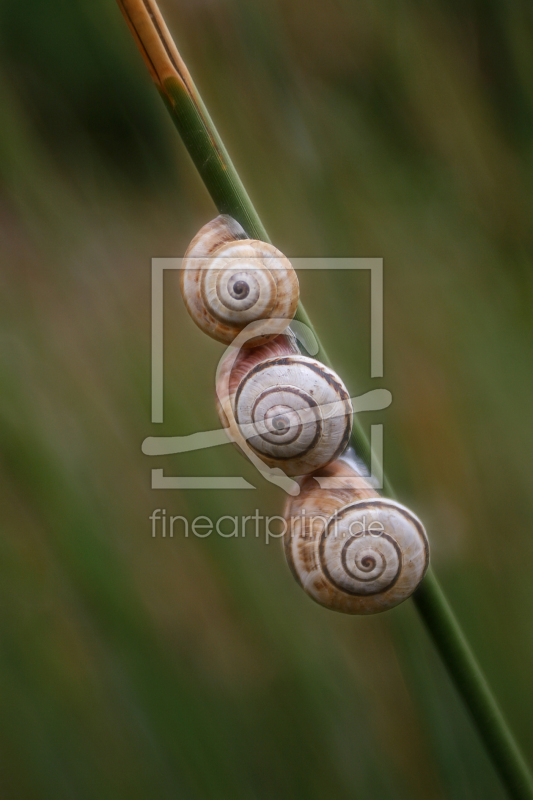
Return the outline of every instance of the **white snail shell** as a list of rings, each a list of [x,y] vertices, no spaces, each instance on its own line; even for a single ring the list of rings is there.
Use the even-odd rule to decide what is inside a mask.
[[[299,298],[299,286],[296,274],[288,259],[272,245],[256,240],[247,239],[244,230],[234,219],[226,215],[221,215],[201,228],[189,246],[183,260],[180,283],[185,305],[194,322],[207,334],[221,342],[230,343],[245,326],[256,320],[272,318],[287,320],[287,327],[294,316]],[[256,346],[272,339],[277,334],[265,334],[245,342],[245,347]]]
[[[287,527],[284,537],[284,547],[287,560],[293,574],[304,590],[318,603],[333,610],[354,614],[372,614],[392,608],[410,596],[422,580],[429,562],[429,546],[425,530],[419,519],[409,510],[395,501],[380,497],[370,485],[362,488],[321,488],[312,475],[302,481],[300,496],[289,498],[284,513]],[[320,472],[320,476],[329,478],[357,476],[358,472],[341,457]]]
[[[346,447],[351,433],[353,409],[348,391],[336,373],[316,360],[300,355],[287,336],[281,335],[268,344],[253,350],[240,351],[234,363],[225,368],[223,363],[217,384],[218,410],[222,423],[236,431],[235,440],[246,453],[246,444],[260,460],[269,467],[280,467],[287,476],[305,475],[325,465],[342,453]]]

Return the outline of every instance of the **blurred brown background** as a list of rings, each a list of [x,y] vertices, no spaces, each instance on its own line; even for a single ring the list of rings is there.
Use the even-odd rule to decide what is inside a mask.
[[[503,798],[498,779],[411,603],[377,618],[348,618],[313,605],[291,578],[278,543],[257,538],[152,538],[149,516],[156,507],[188,517],[279,513],[284,498],[229,447],[153,460],[140,454],[145,436],[183,434],[218,427],[213,398],[214,371],[222,348],[195,329],[169,279],[165,310],[165,424],[150,424],[150,258],[182,255],[191,237],[216,212],[177,135],[113,0],[3,0],[0,4],[0,137],[1,335],[0,781],[4,798],[471,798]],[[385,260],[385,379],[369,379],[368,275],[301,274],[302,299],[336,368],[354,394],[383,385],[395,398],[389,410],[361,417],[367,431],[372,421],[385,424],[385,468],[400,497],[425,520],[431,539],[433,565],[528,757],[533,759],[531,671],[533,644],[532,356],[532,211],[533,11],[525,1],[348,2],[165,0],[161,9],[274,243],[289,256],[382,256]],[[256,492],[151,491],[151,467],[172,475],[242,474],[259,487]]]

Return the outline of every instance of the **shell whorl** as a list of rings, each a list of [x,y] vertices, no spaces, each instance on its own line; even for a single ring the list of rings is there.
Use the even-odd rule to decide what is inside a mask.
[[[192,241],[184,257],[180,279],[181,290],[187,310],[196,324],[210,336],[224,343],[230,343],[244,327],[253,321],[272,318],[286,320],[288,326],[295,313],[299,297],[299,287],[296,273],[287,258],[272,245],[256,240],[247,239],[244,230],[235,220],[226,215],[221,215],[202,228]],[[276,334],[266,332],[246,342],[244,347],[254,347],[272,339]]]
[[[281,335],[268,344],[250,351],[241,351],[234,363],[225,370],[223,364],[217,384],[217,391],[219,415],[223,424],[234,428],[236,441],[246,453],[243,441],[263,463],[270,467],[280,467],[287,476],[305,475],[325,465],[340,455],[347,446],[352,426],[352,406],[348,391],[337,374],[316,360],[300,355],[287,336]]]
[[[410,596],[420,583],[429,563],[429,548],[424,526],[413,513],[395,501],[381,497],[359,474],[357,470],[343,459],[338,459],[315,476],[319,478],[357,478],[357,489],[338,481],[340,488],[320,487],[313,475],[303,479],[299,496],[288,500],[284,513],[287,527],[284,537],[284,547],[287,560],[293,574],[304,590],[317,602],[331,609],[353,614],[372,614],[392,608]]]

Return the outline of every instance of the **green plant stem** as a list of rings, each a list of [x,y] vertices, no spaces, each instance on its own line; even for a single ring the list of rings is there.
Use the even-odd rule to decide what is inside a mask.
[[[117,0],[160,93],[190,155],[219,212],[229,214],[237,220],[251,238],[269,241],[267,234],[169,33],[154,0]],[[465,701],[481,737],[510,796],[522,800],[533,800],[533,779],[482,672],[433,572],[429,570],[414,597],[414,602],[459,692]],[[355,417],[353,440],[356,451],[369,464],[369,443],[359,422]],[[301,302],[295,318],[304,323],[317,335]],[[329,365],[329,360],[317,337],[319,345],[318,359]]]
[[[496,700],[434,573],[429,570],[414,596],[415,604],[438,650],[470,712],[494,765],[511,797],[522,798],[533,798],[533,782],[528,767]]]

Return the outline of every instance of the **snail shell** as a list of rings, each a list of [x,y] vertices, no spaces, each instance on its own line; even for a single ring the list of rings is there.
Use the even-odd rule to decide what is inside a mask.
[[[288,259],[272,245],[256,240],[247,239],[244,230],[235,220],[226,215],[221,215],[201,228],[187,249],[182,265],[180,285],[186,307],[194,322],[205,332],[218,341],[230,344],[238,333],[252,321],[273,318],[287,320],[287,327],[295,314],[299,298],[299,286],[296,274]],[[252,347],[271,340],[277,334],[265,333],[246,342],[244,347]]]
[[[234,440],[246,454],[248,448],[268,467],[279,467],[288,476],[304,475],[324,466],[343,452],[347,445],[351,433],[353,409],[348,391],[336,373],[316,360],[301,355],[289,337],[281,334],[272,342],[252,350],[242,350],[222,364],[217,383],[218,412],[223,424],[232,429]]]
[[[412,594],[424,576],[429,560],[429,546],[425,530],[419,519],[409,510],[395,501],[380,497],[375,490],[359,476],[357,489],[349,485],[360,474],[354,466],[341,457],[322,470],[317,477],[331,479],[322,488],[312,475],[302,479],[300,495],[288,499],[284,513],[287,526],[284,538],[284,549],[289,566],[295,578],[310,597],[327,608],[351,614],[372,614],[394,607]]]

